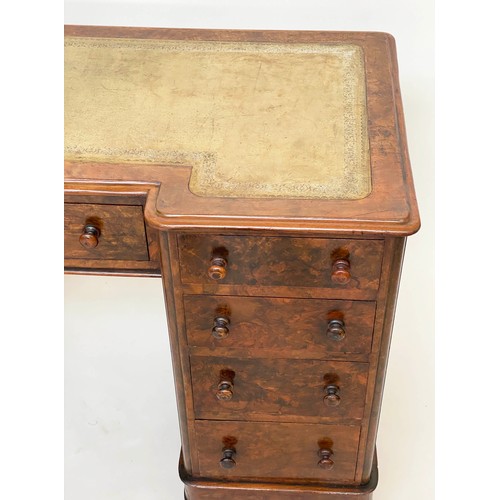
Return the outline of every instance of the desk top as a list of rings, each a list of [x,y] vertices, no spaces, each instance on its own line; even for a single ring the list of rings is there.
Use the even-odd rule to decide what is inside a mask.
[[[225,219],[225,226],[252,227],[272,226],[274,221],[293,229],[296,225],[328,229],[344,229],[408,234],[418,229],[419,221],[407,152],[398,83],[394,40],[387,34],[377,33],[193,30],[67,26],[65,41],[65,152],[67,180],[132,182],[155,181],[161,185],[154,209],[157,225],[213,225],[215,219]]]

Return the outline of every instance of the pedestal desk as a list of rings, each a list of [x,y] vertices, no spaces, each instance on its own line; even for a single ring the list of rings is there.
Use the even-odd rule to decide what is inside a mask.
[[[66,26],[65,36],[65,272],[163,277],[182,446],[179,468],[187,499],[370,499],[377,482],[375,442],[405,239],[420,227],[406,143],[394,39],[386,33],[201,30]]]

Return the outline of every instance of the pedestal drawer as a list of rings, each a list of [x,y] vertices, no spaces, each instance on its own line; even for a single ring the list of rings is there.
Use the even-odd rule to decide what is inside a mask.
[[[199,460],[199,472],[202,477],[237,479],[264,478],[268,479],[277,478],[297,480],[308,480],[313,479],[326,482],[345,483],[354,481],[360,430],[358,426],[349,426],[318,424],[273,423],[267,422],[195,421],[196,447]]]
[[[184,284],[212,284],[217,283],[231,285],[310,287],[345,290],[359,293],[361,298],[374,298],[378,289],[384,241],[376,240],[268,237],[240,236],[226,236],[185,234],[179,236],[181,279]]]
[[[191,370],[195,416],[199,419],[254,420],[279,420],[326,421],[359,420],[363,417],[369,364],[350,362],[279,359],[252,359],[218,358],[199,356],[191,356]]]
[[[326,359],[336,354],[368,354],[371,350],[374,318],[376,302],[305,299],[219,296],[202,295],[198,296],[186,295],[184,299],[187,336],[189,345],[198,348],[204,348],[214,354],[225,352],[230,349],[245,353],[249,356],[256,355],[268,357],[275,357],[286,351],[287,357],[317,358]]]

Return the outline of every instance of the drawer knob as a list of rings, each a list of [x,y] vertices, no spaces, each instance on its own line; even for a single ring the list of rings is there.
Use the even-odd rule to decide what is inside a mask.
[[[98,245],[99,241],[100,231],[97,227],[91,224],[86,224],[83,229],[83,231],[79,238],[79,241],[82,246],[88,249],[94,248]]]
[[[218,389],[216,395],[218,400],[224,401],[228,401],[232,399],[233,395],[233,391],[232,390],[234,386],[233,385],[230,381],[221,381],[218,386]]]
[[[318,451],[318,457],[319,455],[320,459],[318,462],[318,466],[323,469],[327,470],[331,470],[333,468],[334,464],[333,460],[331,458],[333,454],[332,450],[328,448],[323,448]]]
[[[350,281],[351,277],[350,266],[350,262],[346,259],[336,259],[333,264],[331,278],[334,283],[341,284],[346,284]]]
[[[219,463],[222,468],[227,469],[231,469],[235,467],[236,463],[233,457],[236,455],[236,450],[233,448],[223,448],[222,452],[223,456]]]
[[[326,334],[329,339],[336,341],[340,341],[344,339],[346,335],[345,328],[345,324],[343,320],[338,319],[334,319],[329,321],[327,330]]]
[[[220,280],[225,278],[226,274],[227,260],[222,257],[214,257],[211,261],[211,265],[208,270],[208,275],[211,279],[216,280]]]
[[[212,336],[217,339],[221,339],[226,338],[229,334],[229,326],[230,322],[229,317],[222,316],[214,318],[212,333]]]
[[[216,396],[218,400],[224,401],[228,401],[232,399],[233,395],[234,379],[235,375],[234,371],[230,370],[221,370],[220,375],[220,380],[217,389]]]
[[[328,384],[324,389],[326,394],[323,399],[324,403],[328,406],[333,407],[339,406],[341,399],[339,395],[340,389],[337,385],[333,384]]]

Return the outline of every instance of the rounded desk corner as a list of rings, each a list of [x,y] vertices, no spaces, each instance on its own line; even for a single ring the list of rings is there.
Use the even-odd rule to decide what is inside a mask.
[[[401,231],[404,237],[410,236],[416,233],[420,230],[421,226],[421,221],[419,213],[417,208],[409,209],[407,217],[401,221]]]

